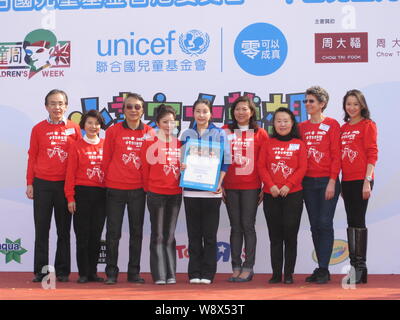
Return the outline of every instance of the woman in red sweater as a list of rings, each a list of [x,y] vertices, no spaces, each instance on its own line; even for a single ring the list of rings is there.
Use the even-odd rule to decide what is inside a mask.
[[[145,191],[147,191],[147,206],[150,214],[151,228],[150,253],[150,266],[152,277],[155,283],[159,285],[176,283],[176,251],[175,230],[182,200],[182,191],[179,186],[180,168],[180,143],[173,133],[176,126],[176,112],[172,106],[162,104],[157,108],[156,122],[159,129],[155,137],[145,141],[142,147],[141,154],[142,168]]]
[[[29,199],[33,199],[35,232],[34,269],[35,277],[32,282],[41,282],[49,270],[45,268],[49,265],[48,259],[49,247],[49,233],[53,209],[55,217],[57,232],[57,247],[55,261],[55,270],[58,281],[69,282],[70,266],[70,238],[71,216],[68,212],[64,191],[64,184],[66,172],[66,165],[70,146],[82,137],[79,126],[65,117],[69,99],[63,90],[54,89],[47,94],[45,100],[46,109],[49,115],[47,119],[42,121],[33,127],[31,135],[27,171],[27,187],[26,194]]]
[[[264,186],[264,200],[263,205],[269,233],[271,260],[273,275],[268,283],[278,283],[282,281],[282,269],[284,264],[284,284],[293,284],[293,276],[297,254],[297,236],[300,224],[303,207],[302,180],[307,169],[307,157],[305,145],[300,139],[294,114],[287,108],[281,107],[276,110],[273,117],[273,132],[271,138],[262,145],[258,163],[258,171]]]
[[[350,275],[349,283],[367,283],[367,278],[366,256],[367,248],[367,230],[365,222],[366,211],[374,182],[374,170],[377,159],[378,152],[377,141],[377,128],[375,123],[370,118],[370,113],[364,95],[358,90],[354,89],[347,92],[343,100],[343,109],[345,113],[344,121],[346,122],[341,128],[342,173],[342,194],[344,201],[348,224],[347,234],[348,238],[350,261],[353,271]]]
[[[307,112],[310,117],[310,119],[299,124],[300,135],[306,146],[308,157],[308,168],[303,183],[303,189],[304,199],[311,227],[312,238],[318,262],[318,266],[310,276],[306,278],[306,282],[312,282],[320,284],[326,283],[330,280],[329,265],[332,253],[334,240],[334,234],[333,221],[337,203],[340,192],[340,183],[338,176],[340,169],[340,125],[335,119],[326,117],[323,113],[327,106],[329,100],[329,96],[326,90],[318,86],[307,89],[305,103]]]
[[[69,154],[65,184],[65,193],[68,203],[68,210],[73,216],[73,223],[76,236],[76,251],[79,276],[78,283],[95,282],[102,282],[104,279],[97,276],[97,264],[100,247],[101,236],[105,220],[105,197],[104,174],[101,169],[101,165],[103,156],[103,147],[104,139],[99,138],[100,129],[105,129],[104,119],[99,112],[95,110],[91,110],[82,116],[80,123],[80,128],[85,130],[86,135],[72,146]]]
[[[256,120],[256,109],[253,101],[245,96],[237,98],[230,108],[232,123],[223,127],[227,132],[228,139],[231,145],[232,159],[232,164],[229,168],[224,179],[224,196],[231,226],[230,244],[231,248],[232,263],[233,275],[227,280],[231,282],[246,282],[252,280],[257,241],[255,227],[258,204],[262,201],[261,182],[255,165],[255,161],[258,157],[261,145],[268,139],[268,133],[263,129],[258,127]],[[245,246],[245,260],[243,263],[241,257],[242,253],[243,239]]]
[[[118,264],[118,251],[125,207],[128,209],[129,227],[130,233],[129,248],[128,281],[134,283],[144,283],[144,279],[139,276],[145,206],[145,194],[143,180],[141,172],[140,150],[144,141],[153,134],[153,129],[141,121],[144,111],[144,100],[139,94],[131,93],[125,97],[123,104],[124,121],[114,125],[107,130],[104,144],[103,163],[103,172],[105,172],[106,196],[106,214],[107,218],[106,227],[106,243],[107,247],[106,266],[107,279],[104,284],[116,284],[119,272]]]

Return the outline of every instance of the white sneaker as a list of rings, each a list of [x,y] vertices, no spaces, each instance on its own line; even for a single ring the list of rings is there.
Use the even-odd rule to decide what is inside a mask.
[[[165,285],[166,283],[166,281],[164,280],[159,280],[155,281],[155,284],[158,285]]]
[[[203,284],[211,284],[211,280],[207,279],[200,279],[200,283]]]
[[[170,278],[166,280],[168,281],[165,283],[170,284],[176,284],[176,279],[174,278]]]
[[[190,284],[200,284],[201,282],[202,281],[198,278],[194,278],[189,280]]]

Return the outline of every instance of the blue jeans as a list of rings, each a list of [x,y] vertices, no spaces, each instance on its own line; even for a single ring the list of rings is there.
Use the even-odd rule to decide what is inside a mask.
[[[329,177],[320,177],[316,178],[308,177],[303,178],[303,194],[309,218],[314,246],[318,262],[320,268],[328,268],[333,248],[334,237],[333,220],[336,207],[340,191],[340,183],[338,179],[336,180],[334,197],[330,200],[325,200],[325,194],[327,185],[329,181]]]

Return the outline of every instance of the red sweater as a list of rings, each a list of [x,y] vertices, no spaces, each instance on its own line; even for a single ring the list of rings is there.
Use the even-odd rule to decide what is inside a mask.
[[[154,133],[153,129],[148,125],[141,123],[138,129],[134,130],[130,129],[124,120],[124,122],[116,124],[107,129],[104,145],[103,162],[102,168],[106,175],[105,180],[106,187],[117,189],[127,190],[143,188],[143,184],[142,175],[140,171],[141,164],[140,157],[140,152],[143,142]]]
[[[268,133],[260,127],[255,134],[253,130],[241,131],[239,130],[235,133],[229,130],[227,124],[222,128],[227,130],[227,136],[231,145],[232,163],[229,167],[223,181],[224,188],[229,189],[239,189],[244,190],[261,188],[261,182],[256,165],[255,159],[258,159],[260,149],[262,145],[268,141]]]
[[[71,146],[69,154],[64,190],[68,202],[75,202],[74,198],[76,185],[85,186],[104,187],[104,174],[101,169],[101,165],[103,156],[103,148],[104,140],[100,138],[100,142],[96,145],[90,144],[82,139]]]
[[[320,124],[315,124],[308,120],[299,124],[300,135],[306,146],[308,158],[308,168],[306,174],[307,177],[329,177],[332,179],[336,180],[340,171],[341,162],[340,159],[340,125],[335,119],[326,117]]]
[[[180,161],[181,151],[180,153],[181,142],[175,138],[170,142],[164,142],[156,137],[153,139],[146,140],[143,144],[140,155],[142,166],[142,171],[145,191],[148,191],[160,194],[169,195],[181,194],[183,190],[179,187],[180,167]]]
[[[307,169],[307,155],[304,143],[298,139],[292,139],[289,141],[281,141],[275,138],[271,138],[268,143],[263,144],[260,151],[260,154],[257,166],[259,174],[264,185],[263,191],[266,193],[271,193],[269,189],[275,185],[280,189],[285,185],[290,189],[289,193],[296,192],[302,190],[302,180]]]
[[[72,121],[67,120],[67,124],[50,124],[46,119],[34,126],[31,133],[28,163],[27,170],[27,185],[32,185],[35,177],[46,180],[53,181],[61,181],[65,180],[67,159],[70,145],[82,137],[80,127]]]
[[[375,123],[371,120],[365,119],[353,125],[346,123],[341,127],[341,140],[342,162],[342,181],[360,180],[364,180],[366,175],[367,165],[371,164],[375,166],[378,157],[377,136],[377,128]]]

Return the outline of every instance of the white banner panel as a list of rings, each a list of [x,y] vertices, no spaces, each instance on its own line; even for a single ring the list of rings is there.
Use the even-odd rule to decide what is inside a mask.
[[[121,104],[124,92],[139,92],[146,100],[146,122],[153,123],[155,107],[162,102],[178,105],[181,129],[189,126],[192,116],[190,107],[199,96],[213,101],[214,121],[220,125],[228,121],[227,107],[240,93],[252,96],[257,105],[261,122],[265,129],[269,127],[273,111],[280,106],[291,108],[302,122],[306,117],[303,101],[305,89],[313,85],[320,85],[328,90],[330,98],[326,114],[343,123],[342,98],[347,90],[357,88],[364,92],[378,131],[379,157],[373,194],[367,214],[367,225],[369,229],[368,268],[371,273],[398,273],[400,269],[399,250],[400,201],[396,191],[400,175],[397,159],[400,155],[396,142],[400,139],[397,116],[400,87],[399,74],[400,65],[399,0],[370,1],[278,0],[273,1],[243,0],[0,0],[0,154],[0,271],[33,271],[34,232],[32,202],[25,197],[25,180],[27,153],[31,128],[47,116],[43,97],[53,88],[63,89],[69,94],[69,117],[78,122],[82,112],[93,108],[102,111],[109,126],[121,118]],[[331,273],[342,273],[348,264],[346,246],[346,220],[343,203],[340,198],[334,221],[336,241],[332,258]],[[309,222],[304,208],[298,240],[297,273],[310,273],[315,267]],[[258,238],[255,273],[271,272],[268,235],[264,215],[260,206],[256,226]],[[225,206],[222,204],[218,240],[218,272],[231,272],[229,238],[230,228]],[[185,217],[182,207],[176,232],[178,263],[178,272],[186,272],[188,259]],[[124,220],[119,263],[121,271],[126,271],[128,260],[128,222]],[[146,212],[142,257],[142,271],[149,271],[149,245],[150,231],[149,218]],[[55,243],[55,226],[53,222],[51,233],[50,261],[54,261]],[[75,258],[75,239],[72,235],[72,254]],[[71,269],[78,270],[74,259]]]

